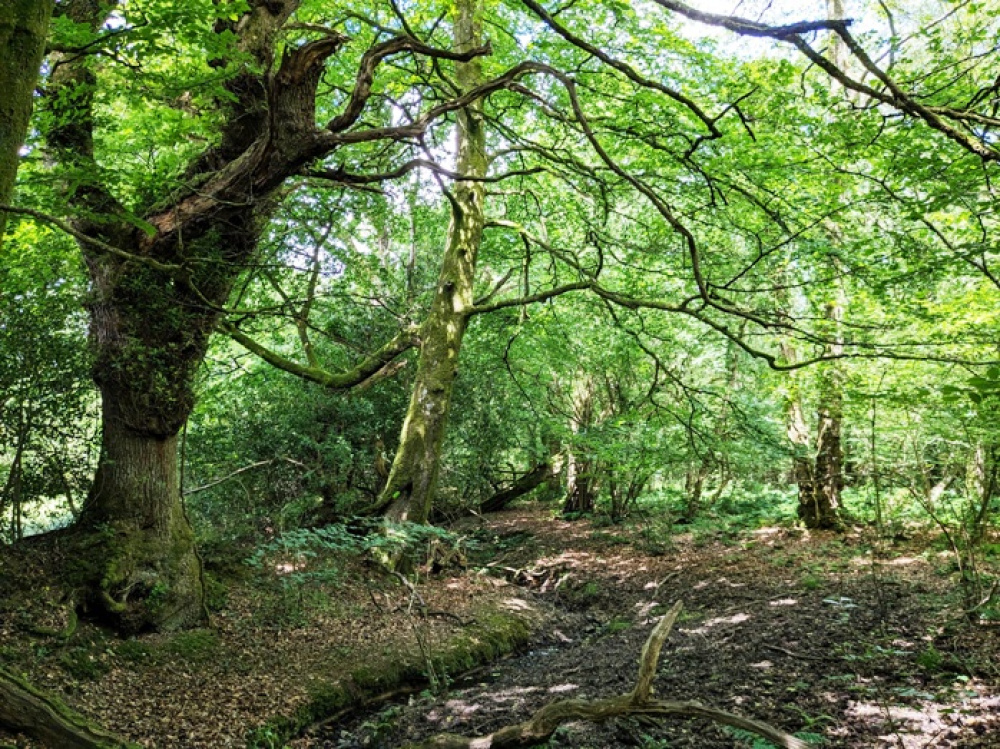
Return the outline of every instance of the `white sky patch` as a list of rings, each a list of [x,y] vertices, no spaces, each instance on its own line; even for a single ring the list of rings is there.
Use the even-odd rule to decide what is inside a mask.
[[[699,11],[726,16],[733,16],[770,25],[783,25],[795,22],[823,20],[827,18],[826,0],[712,0],[699,0],[688,3]],[[723,28],[694,21],[677,14],[672,14],[679,31],[693,41],[713,41],[720,52],[746,58],[775,55],[792,57],[798,54],[790,45],[765,38],[745,37]],[[843,0],[845,17],[853,20],[852,33],[858,35],[875,29],[888,37],[887,25],[884,18],[864,8],[860,0]],[[662,6],[643,0],[634,6],[638,15],[666,13]]]

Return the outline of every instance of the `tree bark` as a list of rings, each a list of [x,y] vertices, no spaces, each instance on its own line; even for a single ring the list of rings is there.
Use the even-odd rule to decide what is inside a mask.
[[[91,242],[80,243],[91,281],[90,343],[95,359],[93,374],[102,396],[102,446],[96,477],[73,530],[79,552],[73,570],[89,612],[109,619],[123,631],[169,630],[202,624],[206,618],[201,570],[192,528],[183,510],[178,476],[178,435],[193,408],[195,376],[235,279],[256,249],[261,224],[274,206],[266,197],[281,185],[282,176],[296,168],[309,139],[297,152],[288,145],[305,129],[306,114],[284,111],[279,133],[266,118],[250,116],[265,103],[262,78],[242,73],[227,84],[235,98],[221,142],[191,167],[207,170],[199,192],[180,195],[170,206],[153,208],[143,218],[157,230],[149,234],[139,229],[99,179],[100,171],[95,159],[93,102],[97,83],[92,60],[86,55],[56,53],[49,89],[55,124],[46,134],[50,151],[59,163],[74,169],[85,178],[67,191],[67,201],[84,216],[73,223],[82,234],[118,249],[112,253]],[[285,57],[275,75],[285,86],[272,91],[271,106],[287,110],[297,93],[308,110],[308,128],[315,128],[312,97],[324,57],[308,45]],[[239,49],[265,63],[273,58],[272,39],[298,3],[291,0],[267,4],[254,0],[244,19]],[[99,30],[109,10],[87,0],[67,0],[59,9],[75,21]]]
[[[20,733],[24,733],[40,740],[49,746],[60,749],[123,749],[137,747],[89,722],[60,702],[48,696],[22,680],[0,669],[0,724]]]
[[[0,0],[0,91],[4,92],[0,100],[0,204],[9,204],[13,195],[21,148],[24,143],[33,107],[35,86],[38,77],[54,3],[50,0]],[[0,247],[6,227],[6,213],[0,210]]]
[[[122,394],[104,387],[102,454],[93,485],[76,526],[76,533],[83,537],[88,558],[102,560],[87,584],[93,608],[113,617],[122,631],[139,631],[149,628],[172,630],[202,624],[207,620],[200,564],[195,548],[194,533],[182,506],[179,482],[177,433],[159,434],[142,431],[123,412]]]
[[[547,461],[538,464],[528,472],[519,477],[511,486],[495,494],[480,504],[480,512],[493,512],[501,510],[511,502],[527,494],[547,481],[552,473],[552,463]]]
[[[597,495],[597,467],[595,461],[571,444],[567,451],[566,466],[566,492],[563,509],[563,513],[587,513],[593,511]],[[573,406],[571,422],[571,430],[575,435],[585,431],[594,425],[595,420],[594,397],[594,382],[590,376],[584,375],[574,383],[572,396]]]
[[[474,298],[475,269],[484,227],[484,181],[488,165],[485,149],[485,134],[481,103],[477,101],[460,111],[457,118],[457,172],[480,181],[459,181],[455,186],[451,201],[452,213],[436,291],[429,314],[421,327],[418,365],[410,401],[399,444],[386,485],[376,506],[390,520],[426,523],[431,513],[454,381],[457,374],[461,348]],[[456,52],[468,51],[478,46],[482,33],[482,0],[458,0],[454,34]],[[456,64],[456,78],[463,91],[471,90],[483,82],[479,58]]]
[[[837,361],[820,364],[818,381],[819,401],[817,416],[817,432],[811,496],[803,497],[800,490],[799,516],[809,529],[838,530],[843,526],[840,516],[841,494],[844,485],[841,428],[843,413],[843,372]],[[839,298],[826,304],[824,316],[828,322],[828,331],[833,341],[828,347],[828,352],[835,356],[842,352],[840,325],[842,320],[843,301]]]

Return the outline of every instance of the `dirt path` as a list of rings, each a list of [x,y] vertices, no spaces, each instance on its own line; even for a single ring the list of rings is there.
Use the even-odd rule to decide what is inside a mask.
[[[485,569],[523,584],[525,600],[555,612],[528,652],[504,661],[472,683],[455,683],[445,695],[430,695],[315,732],[295,743],[296,749],[391,747],[441,731],[479,735],[524,718],[554,697],[604,697],[629,690],[633,684],[638,653],[658,615],[678,597],[687,607],[664,652],[655,692],[666,699],[694,699],[769,722],[824,746],[856,749],[944,747],[975,749],[1000,746],[1000,693],[997,689],[1000,630],[968,630],[942,609],[950,581],[924,556],[900,553],[875,565],[857,537],[809,536],[793,531],[766,529],[727,543],[681,536],[663,556],[646,556],[633,547],[634,533],[554,520],[546,509],[502,514],[478,531],[506,550]],[[721,748],[762,746],[726,730],[691,721],[658,725],[618,720],[606,725],[570,724],[549,741],[549,747]]]

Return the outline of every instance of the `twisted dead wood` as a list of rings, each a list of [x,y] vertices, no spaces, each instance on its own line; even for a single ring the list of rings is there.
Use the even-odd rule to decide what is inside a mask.
[[[652,686],[662,648],[683,606],[679,600],[656,626],[645,643],[639,661],[639,672],[635,688],[629,694],[596,700],[572,699],[558,700],[543,707],[526,721],[506,727],[486,736],[473,738],[449,734],[439,734],[419,744],[411,745],[406,749],[512,749],[518,747],[530,747],[546,741],[562,723],[577,720],[600,722],[615,718],[631,716],[702,718],[747,731],[762,737],[784,749],[808,749],[808,743],[765,723],[691,701],[670,701],[651,698]]]

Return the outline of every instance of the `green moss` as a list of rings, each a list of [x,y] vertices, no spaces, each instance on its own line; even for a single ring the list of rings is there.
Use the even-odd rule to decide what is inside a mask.
[[[137,664],[143,663],[149,661],[154,656],[154,649],[144,642],[136,639],[130,639],[122,642],[116,646],[115,651],[117,656],[123,660]]]
[[[804,574],[800,581],[801,586],[806,590],[816,590],[822,586],[822,579],[814,574]]]
[[[605,625],[605,632],[610,635],[632,628],[632,622],[626,619],[616,617]]]
[[[419,652],[402,654],[389,651],[378,660],[355,668],[345,682],[321,682],[309,687],[310,699],[291,715],[274,717],[247,734],[247,749],[282,749],[290,739],[298,735],[307,727],[352,704],[360,704],[372,696],[404,684],[422,684],[428,680],[427,664]],[[508,612],[486,610],[477,614],[475,623],[440,647],[432,657],[431,664],[438,677],[461,673],[510,652],[527,641],[531,633],[531,624],[523,618]]]
[[[210,657],[217,649],[219,645],[218,635],[214,631],[204,629],[181,632],[174,635],[162,645],[162,650],[171,655],[191,661],[202,661]]]
[[[41,691],[22,678],[0,668],[0,678],[13,683],[36,698],[45,702],[54,713],[83,732],[89,733],[95,747],[102,749],[140,749],[138,745],[125,742],[73,710],[57,697]]]
[[[600,585],[595,582],[591,581],[579,586],[567,586],[562,589],[562,595],[568,604],[576,608],[587,608],[597,604],[599,602],[602,593]]]
[[[59,665],[73,678],[81,681],[96,680],[110,671],[110,665],[104,660],[91,654],[90,650],[86,648],[74,648],[59,656]]]

